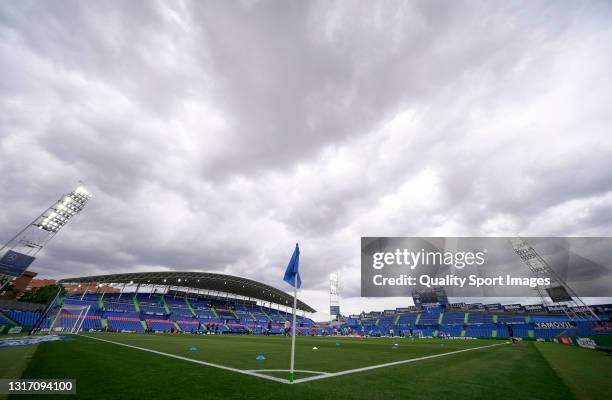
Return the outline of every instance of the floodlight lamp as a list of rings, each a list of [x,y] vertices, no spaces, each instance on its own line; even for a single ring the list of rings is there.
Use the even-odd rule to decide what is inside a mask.
[[[79,186],[75,191],[76,194],[81,195],[85,197],[91,198],[92,196],[90,192],[82,186]]]

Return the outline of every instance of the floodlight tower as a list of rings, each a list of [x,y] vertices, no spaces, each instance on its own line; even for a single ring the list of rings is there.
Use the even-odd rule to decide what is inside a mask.
[[[335,315],[336,319],[340,316],[339,295],[338,292],[338,284],[339,280],[338,273],[334,273],[330,274],[330,326],[334,318]]]
[[[534,289],[537,293],[544,306],[550,304],[549,300],[555,303],[560,303],[566,306],[564,311],[571,320],[599,320],[599,318],[592,310],[550,266],[536,251],[527,241],[519,237],[510,240],[515,252],[528,267],[535,278],[549,278],[551,284],[544,286],[537,285]]]
[[[32,264],[37,254],[65,225],[71,219],[82,210],[92,196],[90,192],[82,186],[78,186],[75,190],[62,196],[57,202],[47,209],[0,248],[0,290],[11,280],[19,276]]]

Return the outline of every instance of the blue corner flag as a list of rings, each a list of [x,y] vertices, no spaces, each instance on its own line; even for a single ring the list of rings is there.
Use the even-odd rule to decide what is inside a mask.
[[[288,283],[293,287],[294,285],[294,275],[297,274],[297,288],[301,288],[301,279],[299,273],[299,258],[300,252],[298,244],[296,242],[296,246],[292,256],[285,272],[283,280]]]

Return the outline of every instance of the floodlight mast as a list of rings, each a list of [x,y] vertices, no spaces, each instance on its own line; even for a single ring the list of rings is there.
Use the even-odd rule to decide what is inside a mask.
[[[15,258],[28,258],[30,264],[36,255],[73,217],[83,210],[92,195],[84,186],[80,185],[70,193],[65,194],[50,207],[43,212],[35,219],[0,248],[0,268],[5,267],[2,263],[7,253],[12,252],[10,256],[12,262]],[[13,273],[7,272],[9,265],[7,264],[7,270],[0,269],[0,290],[11,280],[22,273],[17,270]]]
[[[330,274],[330,327],[335,317],[337,320],[340,316],[339,309],[339,276],[337,272],[334,273]]]
[[[545,286],[538,285],[534,289],[537,293],[544,307],[549,304],[551,299],[546,290],[548,288],[561,287],[570,295],[570,300],[563,301],[565,306],[564,313],[572,320],[599,320],[599,318],[593,311],[574,291],[550,266],[536,251],[527,241],[522,238],[518,237],[510,240],[515,253],[520,257],[523,262],[530,270],[533,276],[537,278],[550,278],[550,284]]]

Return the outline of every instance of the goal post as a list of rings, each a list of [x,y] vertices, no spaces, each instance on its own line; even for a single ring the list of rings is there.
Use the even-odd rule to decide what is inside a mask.
[[[89,312],[91,305],[80,305],[64,304],[55,316],[50,326],[48,333],[58,332],[75,334],[81,331],[84,322]]]

